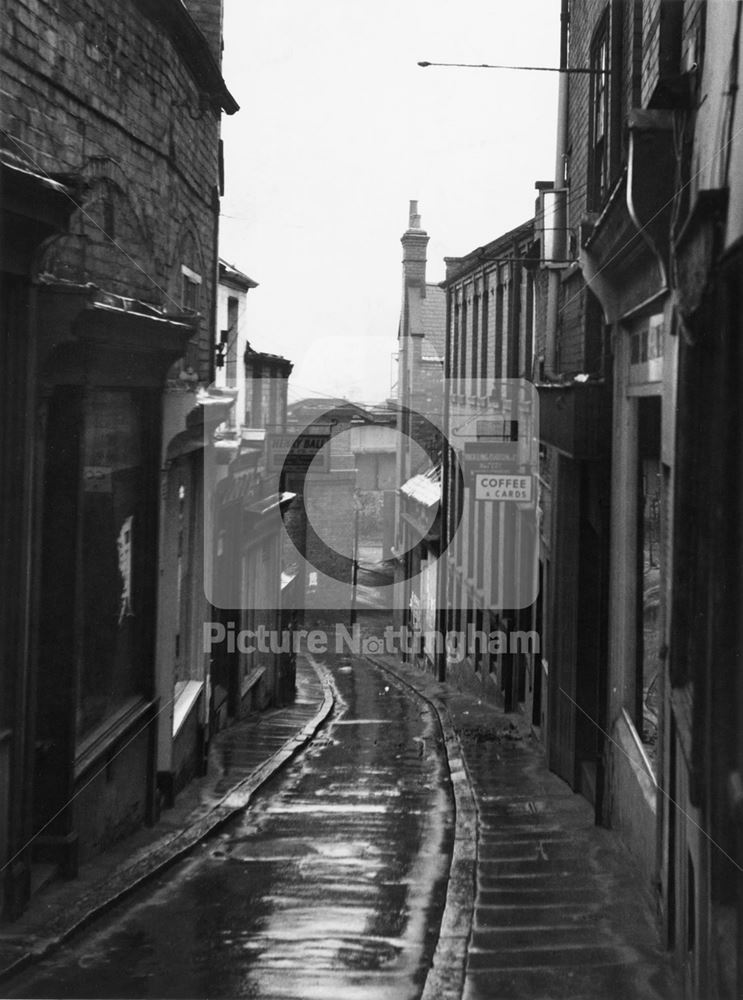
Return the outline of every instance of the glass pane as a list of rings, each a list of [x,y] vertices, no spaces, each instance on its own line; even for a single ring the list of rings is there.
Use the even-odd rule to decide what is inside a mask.
[[[86,398],[84,419],[82,573],[83,584],[82,641],[83,660],[78,698],[77,729],[80,737],[101,722],[136,690],[135,616],[137,612],[135,582],[135,549],[138,527],[136,503],[141,487],[141,429],[139,415],[131,392],[117,390],[92,390]]]
[[[654,766],[658,726],[659,698],[658,681],[660,638],[660,512],[661,501],[660,484],[660,464],[657,458],[645,458],[641,465],[643,481],[643,506],[641,527],[642,541],[642,640],[643,660],[642,665],[643,703],[642,738],[651,761]]]

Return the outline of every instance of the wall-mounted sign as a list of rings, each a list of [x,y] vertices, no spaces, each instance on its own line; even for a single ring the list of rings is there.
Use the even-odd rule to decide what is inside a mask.
[[[310,428],[300,433],[286,432],[270,432],[266,433],[267,463],[268,471],[279,473],[283,470],[287,472],[305,472],[316,458],[314,467],[317,471],[328,472],[330,467],[330,448],[326,447],[330,439],[329,429],[318,430]]]
[[[493,442],[489,441],[465,442],[462,460],[462,466],[465,479],[468,485],[473,485],[475,476],[480,473],[505,472],[518,471],[518,442],[506,441]]]
[[[478,473],[475,477],[475,500],[482,501],[531,502],[533,495],[533,476],[507,473],[494,473]]]

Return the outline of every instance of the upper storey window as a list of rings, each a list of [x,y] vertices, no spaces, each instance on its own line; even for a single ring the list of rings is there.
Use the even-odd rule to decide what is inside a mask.
[[[589,152],[589,196],[591,207],[595,210],[600,207],[607,193],[609,182],[609,44],[608,16],[604,16],[599,24],[592,43],[590,67],[593,71],[591,78],[591,106]]]
[[[181,289],[182,307],[187,310],[195,312],[199,312],[201,287],[202,280],[201,275],[193,271],[185,265],[181,266],[181,277],[182,285]]]

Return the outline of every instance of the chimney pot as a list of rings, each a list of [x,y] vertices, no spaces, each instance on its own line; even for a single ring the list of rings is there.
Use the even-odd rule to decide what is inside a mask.
[[[409,229],[420,229],[420,216],[418,213],[418,204],[417,200],[410,200],[409,217]]]

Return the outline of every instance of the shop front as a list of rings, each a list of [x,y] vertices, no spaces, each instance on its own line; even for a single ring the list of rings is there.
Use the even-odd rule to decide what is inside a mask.
[[[40,418],[38,422],[41,491],[37,513],[41,555],[38,564],[38,634],[33,805],[34,852],[37,859],[52,862],[71,876],[80,862],[153,817],[155,805],[155,749],[158,712],[154,669],[161,412],[164,376],[193,333],[193,324],[166,315],[140,302],[101,293],[93,286],[51,281],[42,285],[39,295]]]

